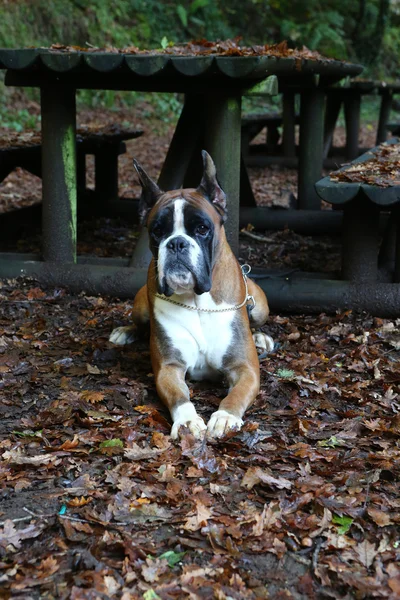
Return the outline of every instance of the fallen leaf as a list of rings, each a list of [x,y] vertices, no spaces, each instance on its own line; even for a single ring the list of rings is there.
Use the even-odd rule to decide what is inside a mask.
[[[375,544],[373,544],[366,539],[363,542],[359,543],[357,547],[353,548],[358,557],[360,561],[365,567],[369,568],[373,564],[374,560],[378,553],[375,547]]]
[[[292,483],[288,480],[282,477],[276,478],[269,474],[267,471],[263,470],[259,467],[250,467],[246,472],[241,483],[241,486],[247,489],[251,489],[259,483],[264,483],[272,487],[276,487],[279,489],[289,489],[292,487]]]

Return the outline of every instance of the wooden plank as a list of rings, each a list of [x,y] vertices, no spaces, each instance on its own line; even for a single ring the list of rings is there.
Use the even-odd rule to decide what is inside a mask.
[[[322,89],[312,89],[301,92],[300,136],[299,163],[298,188],[298,207],[304,209],[316,209],[320,208],[320,199],[314,187],[315,183],[320,179],[322,171],[323,161],[324,108],[325,97]]]
[[[77,201],[76,170],[76,118],[75,93],[73,89],[56,87],[49,85],[41,89],[42,143],[43,216],[43,256],[46,261],[65,263],[74,263],[76,259]]]
[[[342,278],[356,283],[376,282],[378,275],[379,226],[379,208],[374,204],[365,199],[361,191],[352,201],[344,205],[342,242]]]
[[[83,56],[84,62],[90,69],[98,72],[105,73],[116,70],[122,65],[124,61],[124,57],[122,54],[114,53],[88,53]]]
[[[241,96],[231,96],[223,94],[208,94],[205,98],[205,147],[215,162],[218,180],[227,196],[228,219],[225,225],[228,241],[234,253],[238,254],[239,212],[240,190],[241,128]]]
[[[40,52],[40,59],[43,65],[48,69],[54,72],[59,73],[65,73],[70,71],[76,68],[81,64],[82,58],[82,54],[77,52],[78,53],[60,53],[54,52],[48,51],[50,52]],[[40,64],[38,66],[40,69]]]

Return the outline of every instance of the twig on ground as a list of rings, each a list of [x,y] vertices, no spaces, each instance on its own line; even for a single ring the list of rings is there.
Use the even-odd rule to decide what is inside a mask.
[[[255,240],[265,242],[273,243],[276,241],[271,238],[261,235],[245,230],[240,230],[240,234]]]

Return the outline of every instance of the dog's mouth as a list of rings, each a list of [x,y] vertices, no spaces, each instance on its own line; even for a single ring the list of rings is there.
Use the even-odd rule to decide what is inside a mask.
[[[189,266],[180,260],[175,260],[167,263],[164,274],[158,281],[160,293],[170,297],[173,294],[183,294],[194,290],[196,286],[196,279],[193,268]]]

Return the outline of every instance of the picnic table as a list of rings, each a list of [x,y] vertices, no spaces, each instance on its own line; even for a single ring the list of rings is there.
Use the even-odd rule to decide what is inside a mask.
[[[42,282],[90,292],[132,297],[145,280],[149,254],[146,235],[141,236],[128,270],[128,260],[76,258],[76,160],[75,137],[76,118],[75,95],[77,89],[101,89],[180,93],[185,94],[185,103],[163,166],[159,180],[160,187],[166,190],[198,183],[200,148],[206,148],[215,161],[220,181],[229,198],[228,238],[234,250],[238,248],[239,217],[241,96],[246,93],[277,93],[277,79],[282,87],[301,86],[304,90],[302,108],[303,135],[302,148],[303,173],[302,182],[303,196],[314,195],[314,182],[318,177],[322,145],[324,88],[346,76],[360,73],[362,66],[332,60],[305,58],[297,56],[220,56],[212,54],[197,56],[166,54],[141,54],[106,51],[102,52],[87,52],[71,49],[62,51],[43,49],[0,49],[0,68],[6,69],[5,85],[41,88],[43,209],[43,254],[39,257],[0,254],[0,277],[34,275]]]
[[[376,95],[381,97],[377,128],[376,145],[384,142],[387,138],[388,123],[394,95],[400,93],[400,82],[390,83],[364,79],[348,79],[325,88],[325,112],[323,142],[323,163],[326,168],[333,168],[340,160],[352,160],[369,149],[359,147],[360,120],[362,99],[366,96]],[[242,124],[244,128],[252,134],[257,134],[265,125],[268,129],[266,145],[261,143],[250,145],[251,138],[247,141],[245,135],[243,142],[246,165],[260,167],[273,164],[300,169],[299,161],[302,154],[302,148],[297,147],[295,139],[295,125],[299,123],[299,117],[295,112],[295,98],[296,94],[301,96],[303,89],[291,87],[291,89],[280,89],[282,96],[282,113],[271,115],[267,113],[250,115],[246,116]],[[336,148],[332,146],[333,135],[336,127],[339,114],[342,107],[344,108],[346,135],[345,147]],[[301,186],[299,186],[300,205],[303,204]],[[277,131],[277,127],[282,127],[282,137]]]
[[[354,300],[359,307],[377,314],[400,315],[400,142],[397,137],[372,149],[335,172],[316,183],[316,190],[322,199],[343,210],[342,253],[342,271],[341,276],[347,291],[352,290],[355,295]],[[387,217],[384,229],[380,231],[381,213]]]

